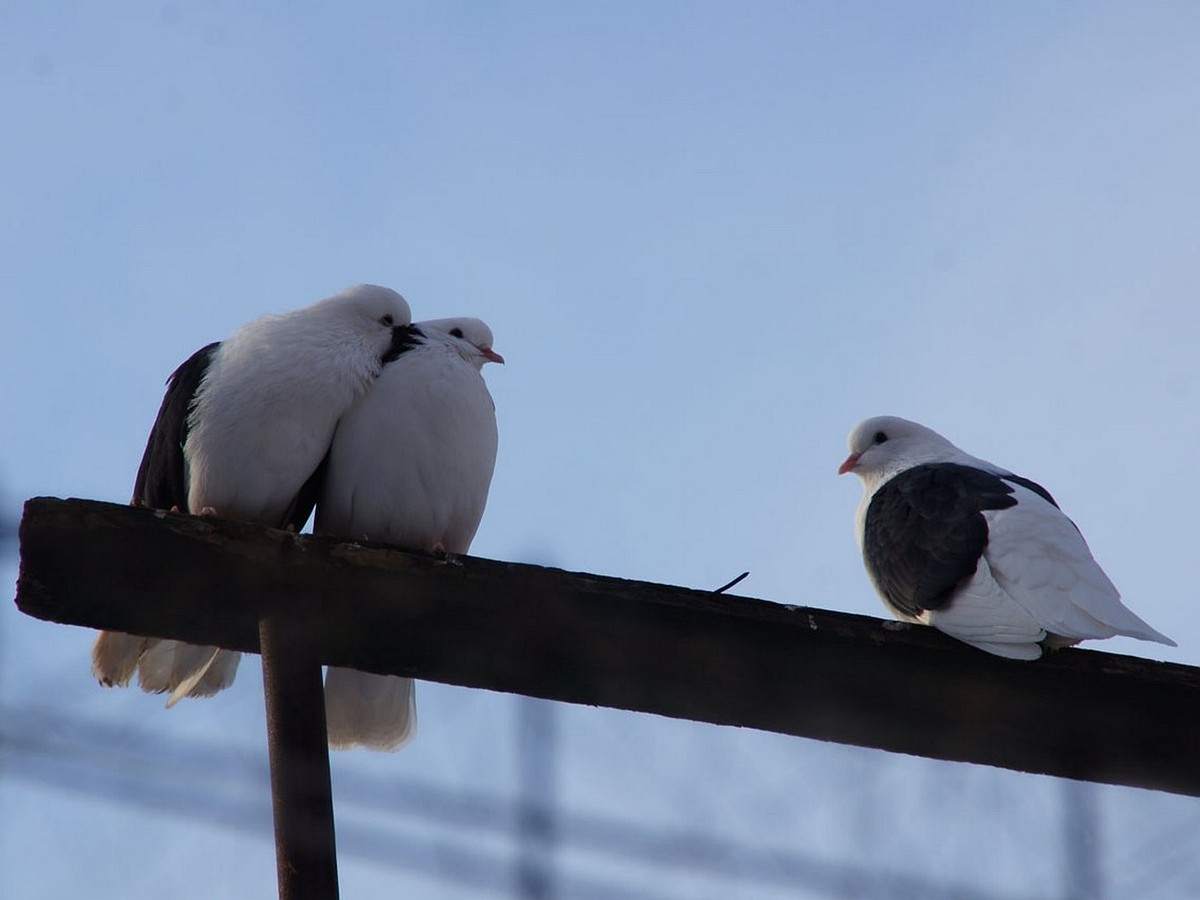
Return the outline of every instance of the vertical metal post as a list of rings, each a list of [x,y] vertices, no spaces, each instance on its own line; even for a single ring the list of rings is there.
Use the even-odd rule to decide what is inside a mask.
[[[523,696],[517,698],[518,715],[517,732],[519,776],[519,789],[517,819],[518,850],[516,895],[523,900],[546,900],[557,895],[554,874],[554,851],[556,840],[555,808],[557,788],[555,706],[549,701]]]
[[[1103,900],[1106,894],[1102,858],[1099,799],[1096,785],[1078,781],[1063,779],[1062,784],[1064,804],[1064,839],[1065,861],[1064,872],[1065,882],[1063,896],[1072,900]]]
[[[279,893],[280,900],[337,900],[338,884],[331,782],[320,663],[294,619],[273,612],[260,620],[259,631],[266,707]]]

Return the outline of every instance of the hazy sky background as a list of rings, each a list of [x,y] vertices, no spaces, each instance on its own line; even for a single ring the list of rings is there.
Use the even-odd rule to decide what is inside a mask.
[[[5,128],[0,253],[6,327],[0,331],[0,510],[15,521],[23,498],[43,494],[126,501],[166,375],[195,349],[264,312],[290,310],[363,280],[398,288],[420,318],[475,314],[489,321],[508,364],[485,371],[498,408],[502,443],[489,507],[472,552],[639,579],[710,588],[749,568],[744,595],[881,616],[851,534],[859,482],[833,475],[854,422],[885,412],[922,420],[967,449],[1044,483],[1078,524],[1131,607],[1181,646],[1112,641],[1104,649],[1199,665],[1194,461],[1200,453],[1200,53],[1200,7],[1192,3],[769,3],[469,4],[465,3],[53,4],[10,0],[0,18],[0,112]],[[723,874],[603,852],[570,836],[557,862],[563,894],[674,897],[831,896],[811,875],[822,866],[860,866],[862,896],[922,896],[909,876],[992,897],[1064,896],[1063,785],[1057,781],[613,711],[554,706],[562,814],[698,835],[741,849]],[[8,604],[0,615],[0,711],[6,732],[0,798],[0,892],[6,897],[268,897],[275,888],[266,780],[221,788],[223,753],[259,766],[266,748],[258,661],[246,660],[231,691],[164,711],[161,697],[97,688],[87,671],[92,632],[29,621]],[[507,866],[511,836],[430,822],[418,803],[352,803],[355,778],[509,801],[517,790],[516,701],[509,696],[422,684],[418,741],[399,754],[334,756],[343,896],[469,897],[511,886],[445,861],[464,847]],[[1101,787],[1093,791],[1107,896],[1172,898],[1200,894],[1200,811],[1195,800]],[[225,801],[250,805],[247,831],[222,820]],[[158,777],[162,809],[128,802]],[[163,745],[160,768],[130,761]],[[2,573],[15,581],[15,546],[7,543]],[[172,807],[171,784],[194,792]]]

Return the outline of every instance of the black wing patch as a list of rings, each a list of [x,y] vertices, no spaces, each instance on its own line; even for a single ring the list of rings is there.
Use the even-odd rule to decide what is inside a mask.
[[[328,468],[332,448],[332,444],[317,467],[302,486],[284,514],[283,519],[278,528],[291,528],[298,533],[307,522],[322,492]]]
[[[159,509],[178,507],[179,511],[188,512],[186,472],[183,449],[188,433],[188,418],[200,383],[211,362],[219,343],[215,342],[199,350],[178,367],[168,380],[166,392],[150,434],[137,474],[133,496],[134,502]]]
[[[1015,506],[1014,489],[999,476],[965,465],[945,463],[920,465],[896,475],[875,493],[868,508],[864,525],[863,550],[867,570],[885,600],[899,611],[914,617],[925,611],[945,607],[956,589],[973,576],[988,542],[988,526],[982,512]]]
[[[1020,476],[1009,474],[1001,476],[1004,480],[1021,486],[1036,493],[1052,505],[1058,508],[1058,504],[1050,493],[1040,485],[1029,479]]]
[[[394,361],[405,352],[424,343],[426,337],[417,325],[406,325],[393,328],[393,339],[387,354],[381,358],[381,363],[385,365]]]

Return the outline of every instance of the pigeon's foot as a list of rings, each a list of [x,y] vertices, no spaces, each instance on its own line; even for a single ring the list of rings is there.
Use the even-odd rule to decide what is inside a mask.
[[[442,565],[460,567],[463,565],[460,554],[453,553],[445,550],[444,545],[439,542],[429,553]]]

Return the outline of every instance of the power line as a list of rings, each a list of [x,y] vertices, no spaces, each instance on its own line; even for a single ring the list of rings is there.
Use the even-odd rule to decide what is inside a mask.
[[[653,828],[608,817],[551,810],[528,794],[522,811],[515,817],[512,801],[484,791],[451,791],[416,779],[386,778],[344,771],[335,775],[335,801],[341,812],[360,809],[398,820],[403,817],[456,830],[454,839],[397,837],[389,828],[358,826],[343,813],[338,828],[340,854],[406,869],[478,889],[510,884],[516,897],[529,897],[509,854],[481,849],[478,833],[510,836],[523,814],[541,818],[546,851],[561,849],[601,856],[629,866],[684,871],[751,885],[802,888],[830,898],[870,896],[898,900],[1016,900],[1010,895],[869,866],[828,861],[783,849],[747,845],[694,832]],[[269,837],[271,824],[266,758],[249,751],[160,737],[129,726],[81,716],[69,717],[26,708],[3,709],[0,737],[7,775],[55,787]],[[585,898],[629,897],[638,900],[655,900],[658,896],[612,880],[589,878],[565,870],[552,872],[554,894]]]

